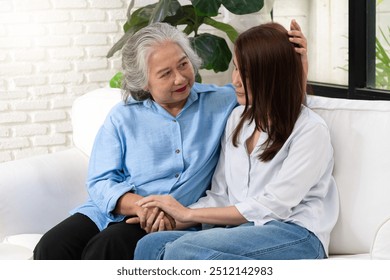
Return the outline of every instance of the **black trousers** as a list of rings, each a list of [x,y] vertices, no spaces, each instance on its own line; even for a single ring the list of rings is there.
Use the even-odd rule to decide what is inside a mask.
[[[134,251],[137,243],[146,233],[138,224],[127,224],[123,221],[118,223],[112,223],[105,229],[100,232],[95,223],[86,216],[77,212],[54,227],[45,234],[38,243],[34,250],[34,259],[39,260],[78,260],[82,259],[97,260],[109,259],[112,260],[125,260],[133,259],[134,255]]]

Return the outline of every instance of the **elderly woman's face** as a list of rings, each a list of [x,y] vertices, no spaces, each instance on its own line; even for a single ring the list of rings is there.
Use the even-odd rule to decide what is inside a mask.
[[[149,78],[146,90],[150,92],[154,100],[170,112],[173,107],[176,110],[183,107],[189,95],[191,88],[195,81],[194,71],[192,65],[183,50],[176,44],[171,42],[168,42],[157,46],[153,49],[149,57],[148,63],[149,69]]]

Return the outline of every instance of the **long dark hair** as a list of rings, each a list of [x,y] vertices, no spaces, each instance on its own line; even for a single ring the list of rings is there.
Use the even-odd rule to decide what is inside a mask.
[[[235,43],[235,52],[237,64],[245,91],[246,104],[239,123],[233,134],[233,145],[237,147],[239,135],[245,121],[255,122],[256,129],[266,132],[269,137],[263,145],[263,151],[259,156],[259,160],[268,161],[274,158],[292,132],[301,111],[301,106],[304,100],[304,72],[299,53],[295,53],[294,46],[289,40],[289,35],[284,27],[276,23],[267,23],[252,28],[240,34]],[[248,89],[252,95],[252,104],[248,104]]]

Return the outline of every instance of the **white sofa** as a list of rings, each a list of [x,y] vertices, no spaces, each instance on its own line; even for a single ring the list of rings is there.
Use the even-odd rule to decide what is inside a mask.
[[[340,193],[340,217],[332,233],[330,247],[331,258],[382,259],[390,259],[390,101],[367,101],[349,100],[310,96],[308,100],[309,106],[322,116],[329,126],[335,152],[335,165],[334,174]],[[12,248],[27,248],[31,251],[42,234],[67,216],[68,211],[85,200],[86,196],[85,182],[88,160],[94,137],[110,108],[120,100],[120,91],[116,89],[104,88],[87,93],[75,100],[72,113],[74,148],[51,154],[13,161],[0,164],[0,242],[4,249],[0,253],[2,259],[18,258],[16,251],[12,254]],[[20,254],[21,259],[27,255]]]

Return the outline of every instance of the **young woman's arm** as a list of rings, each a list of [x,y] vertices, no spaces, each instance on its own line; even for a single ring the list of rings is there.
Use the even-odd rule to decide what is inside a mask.
[[[175,219],[178,223],[202,223],[220,225],[238,225],[247,222],[247,221],[240,213],[235,206],[220,207],[202,208],[193,209],[185,207],[182,205],[170,195],[152,195],[142,199],[136,203],[140,206],[149,208],[150,207],[157,207],[161,209]]]

